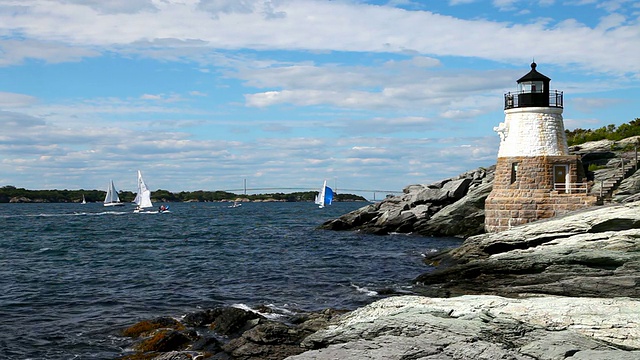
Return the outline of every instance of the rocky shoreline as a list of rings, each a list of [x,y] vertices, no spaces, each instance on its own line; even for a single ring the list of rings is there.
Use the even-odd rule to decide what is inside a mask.
[[[525,225],[500,233],[472,236],[458,248],[431,256],[427,260],[434,270],[416,278],[416,295],[392,296],[351,312],[328,310],[319,313],[288,315],[274,319],[264,315],[269,311],[228,308],[209,310],[185,316],[181,321],[153,320],[133,325],[146,331],[127,331],[135,342],[135,352],[122,359],[289,359],[293,360],[370,359],[640,359],[640,291],[637,286],[640,279],[640,202],[602,207]]]
[[[495,170],[495,166],[487,168],[481,168],[465,173],[453,178],[427,185],[418,184],[409,186],[403,189],[403,195],[388,198],[380,202],[369,205],[322,224],[323,229],[340,231],[345,230],[354,230],[383,235],[394,233],[413,233],[426,236],[449,237],[457,237],[464,238],[484,232],[484,201],[491,191]]]
[[[121,335],[130,338],[132,343],[127,354],[119,359],[124,360],[154,359],[159,360],[221,359],[283,359],[306,351],[300,345],[305,338],[315,332],[328,326],[329,322],[345,312],[331,309],[313,313],[278,313],[267,307],[252,309],[237,307],[221,307],[187,314],[179,319],[163,317],[141,321],[123,330]]]
[[[180,321],[146,321],[133,326],[148,329],[140,332],[130,331],[133,352],[122,359],[282,359],[301,360],[358,359],[534,359],[545,360],[572,359],[640,359],[640,201],[640,175],[637,171],[622,182],[612,196],[617,202],[515,227],[499,233],[482,234],[483,203],[491,188],[493,168],[481,168],[432,185],[414,185],[406,188],[403,195],[372,204],[323,224],[322,228],[334,230],[356,230],[374,233],[409,232],[430,236],[453,236],[467,239],[458,248],[430,255],[424,260],[431,270],[415,278],[414,295],[393,295],[351,312],[330,309],[318,313],[282,314],[276,319],[264,309],[215,309],[188,315]],[[580,147],[601,167],[595,177],[609,177],[626,157],[611,154],[612,144],[602,142]]]
[[[428,287],[430,293],[451,294],[494,294],[508,296],[523,294],[546,294],[564,296],[610,297],[615,296],[639,297],[640,270],[640,203],[634,203],[611,205],[578,212],[562,217],[540,221],[494,234],[484,234],[469,238],[459,247],[451,251],[431,256],[427,261],[435,266],[435,271],[419,276],[415,281]]]

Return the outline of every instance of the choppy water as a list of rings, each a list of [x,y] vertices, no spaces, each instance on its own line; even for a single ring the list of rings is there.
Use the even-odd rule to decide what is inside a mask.
[[[288,309],[318,310],[330,307],[352,309],[380,298],[376,291],[389,288],[411,292],[411,279],[429,269],[421,262],[422,254],[438,249],[457,245],[460,240],[399,235],[377,236],[357,233],[316,230],[318,225],[364,205],[360,203],[337,203],[322,210],[311,203],[247,203],[236,209],[222,203],[171,204],[172,214],[132,214],[133,207],[106,208],[99,204],[0,204],[0,359],[112,359],[122,354],[129,341],[117,335],[122,329],[140,320],[160,316],[177,316],[199,309],[223,305],[242,304],[253,306],[265,304]]]

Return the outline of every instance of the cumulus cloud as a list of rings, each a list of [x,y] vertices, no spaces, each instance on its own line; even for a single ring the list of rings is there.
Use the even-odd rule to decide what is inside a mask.
[[[45,123],[43,120],[35,117],[24,114],[4,111],[0,111],[0,123],[5,131],[3,135],[9,140],[12,136],[20,135],[13,132],[20,131],[25,129],[44,125]]]
[[[43,0],[21,0],[19,13],[12,11],[15,5],[0,5],[0,32],[46,43],[63,43],[75,50],[75,56],[93,56],[95,49],[113,50],[123,46],[148,41],[167,39],[198,42],[209,49],[266,49],[322,51],[390,52],[405,53],[409,51],[428,55],[477,57],[501,61],[530,58],[530,44],[536,43],[536,55],[551,58],[559,64],[577,64],[586,69],[621,73],[640,71],[640,63],[636,49],[615,47],[619,41],[640,40],[636,22],[627,22],[617,14],[604,19],[601,26],[592,28],[571,19],[559,24],[514,24],[483,20],[465,20],[424,11],[412,11],[386,6],[376,6],[355,2],[302,1],[173,1],[149,3],[136,1],[131,5],[118,1],[109,10],[99,2],[48,2],[48,6],[40,6]],[[23,55],[15,56],[44,58],[58,61],[64,55],[57,51],[35,55],[26,51]],[[516,0],[495,0],[494,5],[506,10],[518,5]],[[178,51],[183,50],[170,43],[156,45]],[[615,10],[612,3],[607,10]],[[584,52],[585,47],[592,50],[588,53]],[[610,55],[614,47],[616,56]]]
[[[0,108],[18,108],[27,106],[32,105],[37,102],[36,98],[32,96],[24,94],[12,93],[4,92],[0,92]]]
[[[5,40],[0,39],[0,66],[5,66],[21,64],[30,59],[40,60],[49,63],[76,62],[86,58],[101,56],[101,52],[88,48],[80,46],[75,46],[64,43],[51,40],[46,41],[32,40],[31,39],[17,40],[13,39]]]
[[[622,103],[603,96],[589,97],[595,92],[634,88],[640,72],[640,56],[633,44],[640,43],[637,20],[624,12],[633,2],[565,2],[561,5],[598,7],[604,14],[596,24],[574,17],[524,17],[525,7],[552,6],[554,1],[493,0],[490,5],[502,11],[468,18],[439,14],[423,3],[402,0],[374,6],[363,1],[265,0],[113,0],[4,0],[0,5],[0,70],[7,74],[28,65],[48,66],[79,61],[96,67],[112,58],[130,64],[158,67],[152,77],[132,80],[125,94],[93,91],[89,94],[61,92],[55,99],[43,99],[38,88],[27,91],[4,88],[0,96],[0,124],[13,132],[0,134],[0,174],[20,172],[60,178],[47,187],[98,187],[102,181],[87,184],[84,179],[109,179],[115,166],[124,188],[133,188],[135,170],[144,164],[155,186],[173,190],[224,189],[250,176],[256,187],[307,183],[316,188],[319,178],[338,178],[341,183],[373,184],[398,188],[409,182],[431,182],[495,161],[499,139],[490,130],[502,120],[502,92],[515,89],[515,80],[521,76],[534,55],[550,68],[589,78],[589,85],[565,75],[553,82],[572,96],[569,111],[596,112]],[[596,115],[572,114],[567,124],[589,123]],[[452,0],[439,6],[478,6],[474,0]],[[21,176],[31,182],[15,185],[41,187],[34,176]]]

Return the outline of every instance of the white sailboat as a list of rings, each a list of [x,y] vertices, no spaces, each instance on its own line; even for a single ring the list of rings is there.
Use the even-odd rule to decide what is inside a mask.
[[[149,191],[146,184],[144,181],[140,170],[138,170],[138,182],[137,193],[135,198],[133,202],[137,205],[137,206],[134,212],[142,212],[144,208],[149,208],[154,207],[150,199],[150,189]]]
[[[124,203],[121,202],[119,198],[118,193],[113,182],[113,180],[111,180],[108,186],[107,191],[104,202],[103,206],[124,206]]]
[[[85,197],[83,193],[82,197],[82,201],[81,204],[86,204],[87,203]]]
[[[321,189],[315,199],[315,203],[319,205],[319,208],[323,208],[327,205],[331,205],[333,198],[334,193],[332,189],[326,185],[326,180],[325,180]]]

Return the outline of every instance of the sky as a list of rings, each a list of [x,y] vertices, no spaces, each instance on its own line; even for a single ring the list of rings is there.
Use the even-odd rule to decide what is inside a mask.
[[[372,191],[395,192],[413,184],[430,184],[496,162],[500,138],[492,129],[504,120],[503,95],[516,89],[516,82],[536,62],[538,71],[551,78],[551,89],[564,91],[564,128],[594,129],[611,124],[619,125],[640,117],[640,3],[634,0],[227,0],[0,0],[0,184],[30,189],[105,189],[112,178],[119,190],[135,191],[137,170],[141,170],[149,188],[173,191],[220,190],[255,193],[276,192],[251,190],[279,188],[281,192],[315,190],[326,180],[336,190],[372,197]]]

